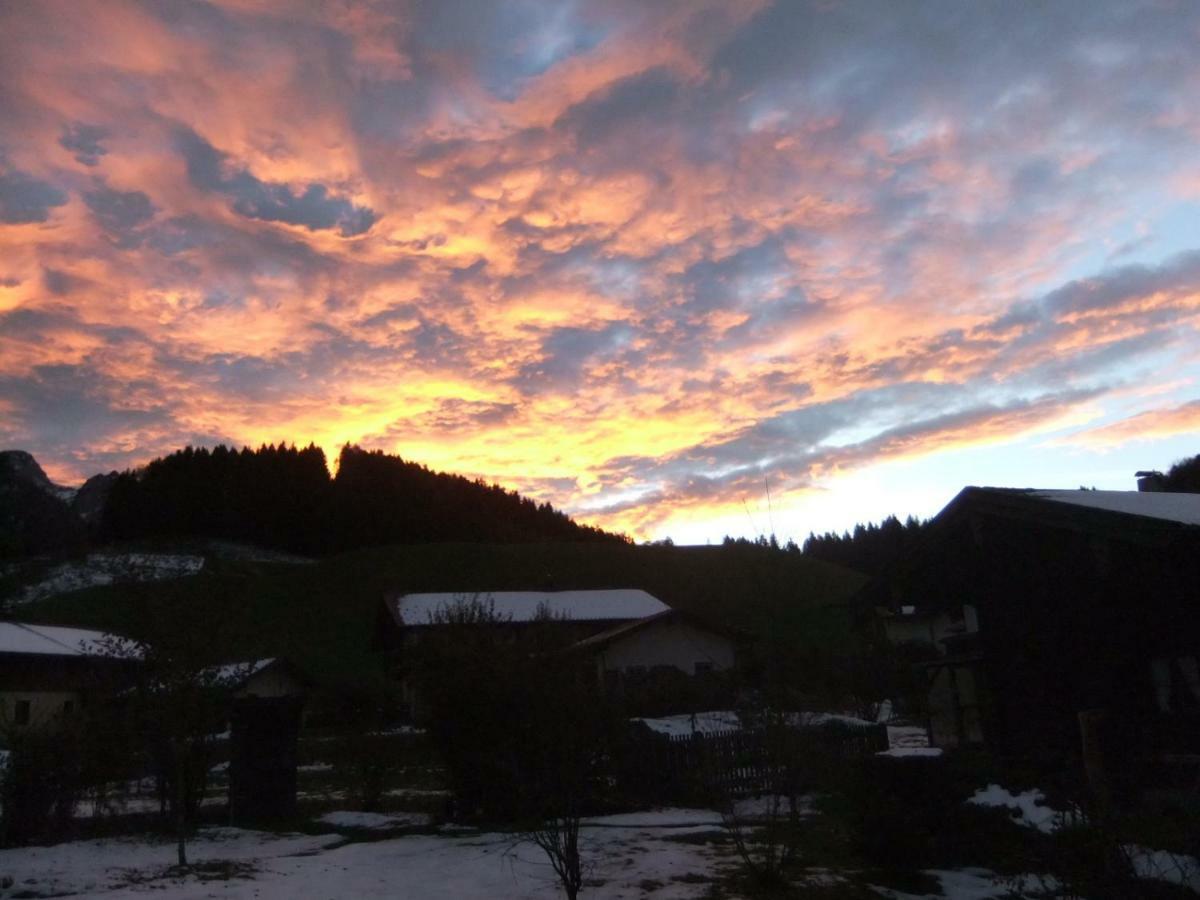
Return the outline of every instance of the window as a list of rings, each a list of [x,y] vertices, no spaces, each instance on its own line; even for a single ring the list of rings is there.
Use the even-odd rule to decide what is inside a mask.
[[[1197,710],[1200,706],[1200,667],[1195,656],[1183,656],[1172,658],[1157,658],[1151,661],[1151,671],[1157,708],[1160,712],[1167,713]]]
[[[14,708],[14,724],[19,725],[28,725],[31,717],[31,704],[29,700],[16,700]]]

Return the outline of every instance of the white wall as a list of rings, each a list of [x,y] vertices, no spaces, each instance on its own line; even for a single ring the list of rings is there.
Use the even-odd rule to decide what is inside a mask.
[[[263,698],[272,698],[294,696],[303,692],[303,688],[287,671],[284,667],[277,665],[270,665],[249,677],[245,685],[237,692],[237,696],[253,696]]]
[[[610,643],[600,654],[600,670],[624,670],[636,666],[651,668],[655,666],[672,666],[688,674],[694,674],[696,662],[707,663],[715,670],[730,669],[734,664],[734,645],[729,639],[678,620],[668,620],[648,625]]]
[[[78,692],[51,691],[5,691],[0,694],[0,729],[43,726],[63,714],[65,703],[70,702],[76,714],[80,709],[81,699]],[[30,701],[30,718],[27,726],[16,726],[14,719],[17,701]]]

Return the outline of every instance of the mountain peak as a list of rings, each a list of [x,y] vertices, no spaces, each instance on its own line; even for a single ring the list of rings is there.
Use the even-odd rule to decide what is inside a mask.
[[[32,454],[23,450],[0,450],[0,481],[19,482],[35,487],[63,502],[70,504],[76,493],[76,489],[58,485],[51,481]]]

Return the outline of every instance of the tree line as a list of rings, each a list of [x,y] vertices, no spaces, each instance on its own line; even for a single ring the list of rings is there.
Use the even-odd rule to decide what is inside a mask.
[[[547,503],[539,503],[494,484],[438,472],[396,456],[347,445],[340,451],[336,478],[329,475],[324,453],[318,446],[266,445],[257,448],[185,448],[114,479],[100,525],[102,542],[148,538],[208,538],[243,542],[291,552],[320,555],[383,544],[441,542],[620,541],[624,538],[576,522]]]
[[[910,516],[903,523],[893,514],[880,523],[856,524],[853,530],[841,533],[810,534],[802,546],[802,552],[806,555],[872,575],[884,574],[913,551],[930,523]]]

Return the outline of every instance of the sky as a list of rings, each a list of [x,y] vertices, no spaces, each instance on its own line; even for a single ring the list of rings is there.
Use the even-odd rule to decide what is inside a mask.
[[[1133,489],[1133,473],[1200,453],[1200,5],[1193,2],[989,2],[436,0],[432,2],[124,2],[0,0],[0,447],[27,449],[62,484],[143,463],[185,445],[318,443],[332,460],[347,441],[503,485],[635,538],[694,543],[775,533],[782,541],[896,514],[931,516],[966,484]]]

